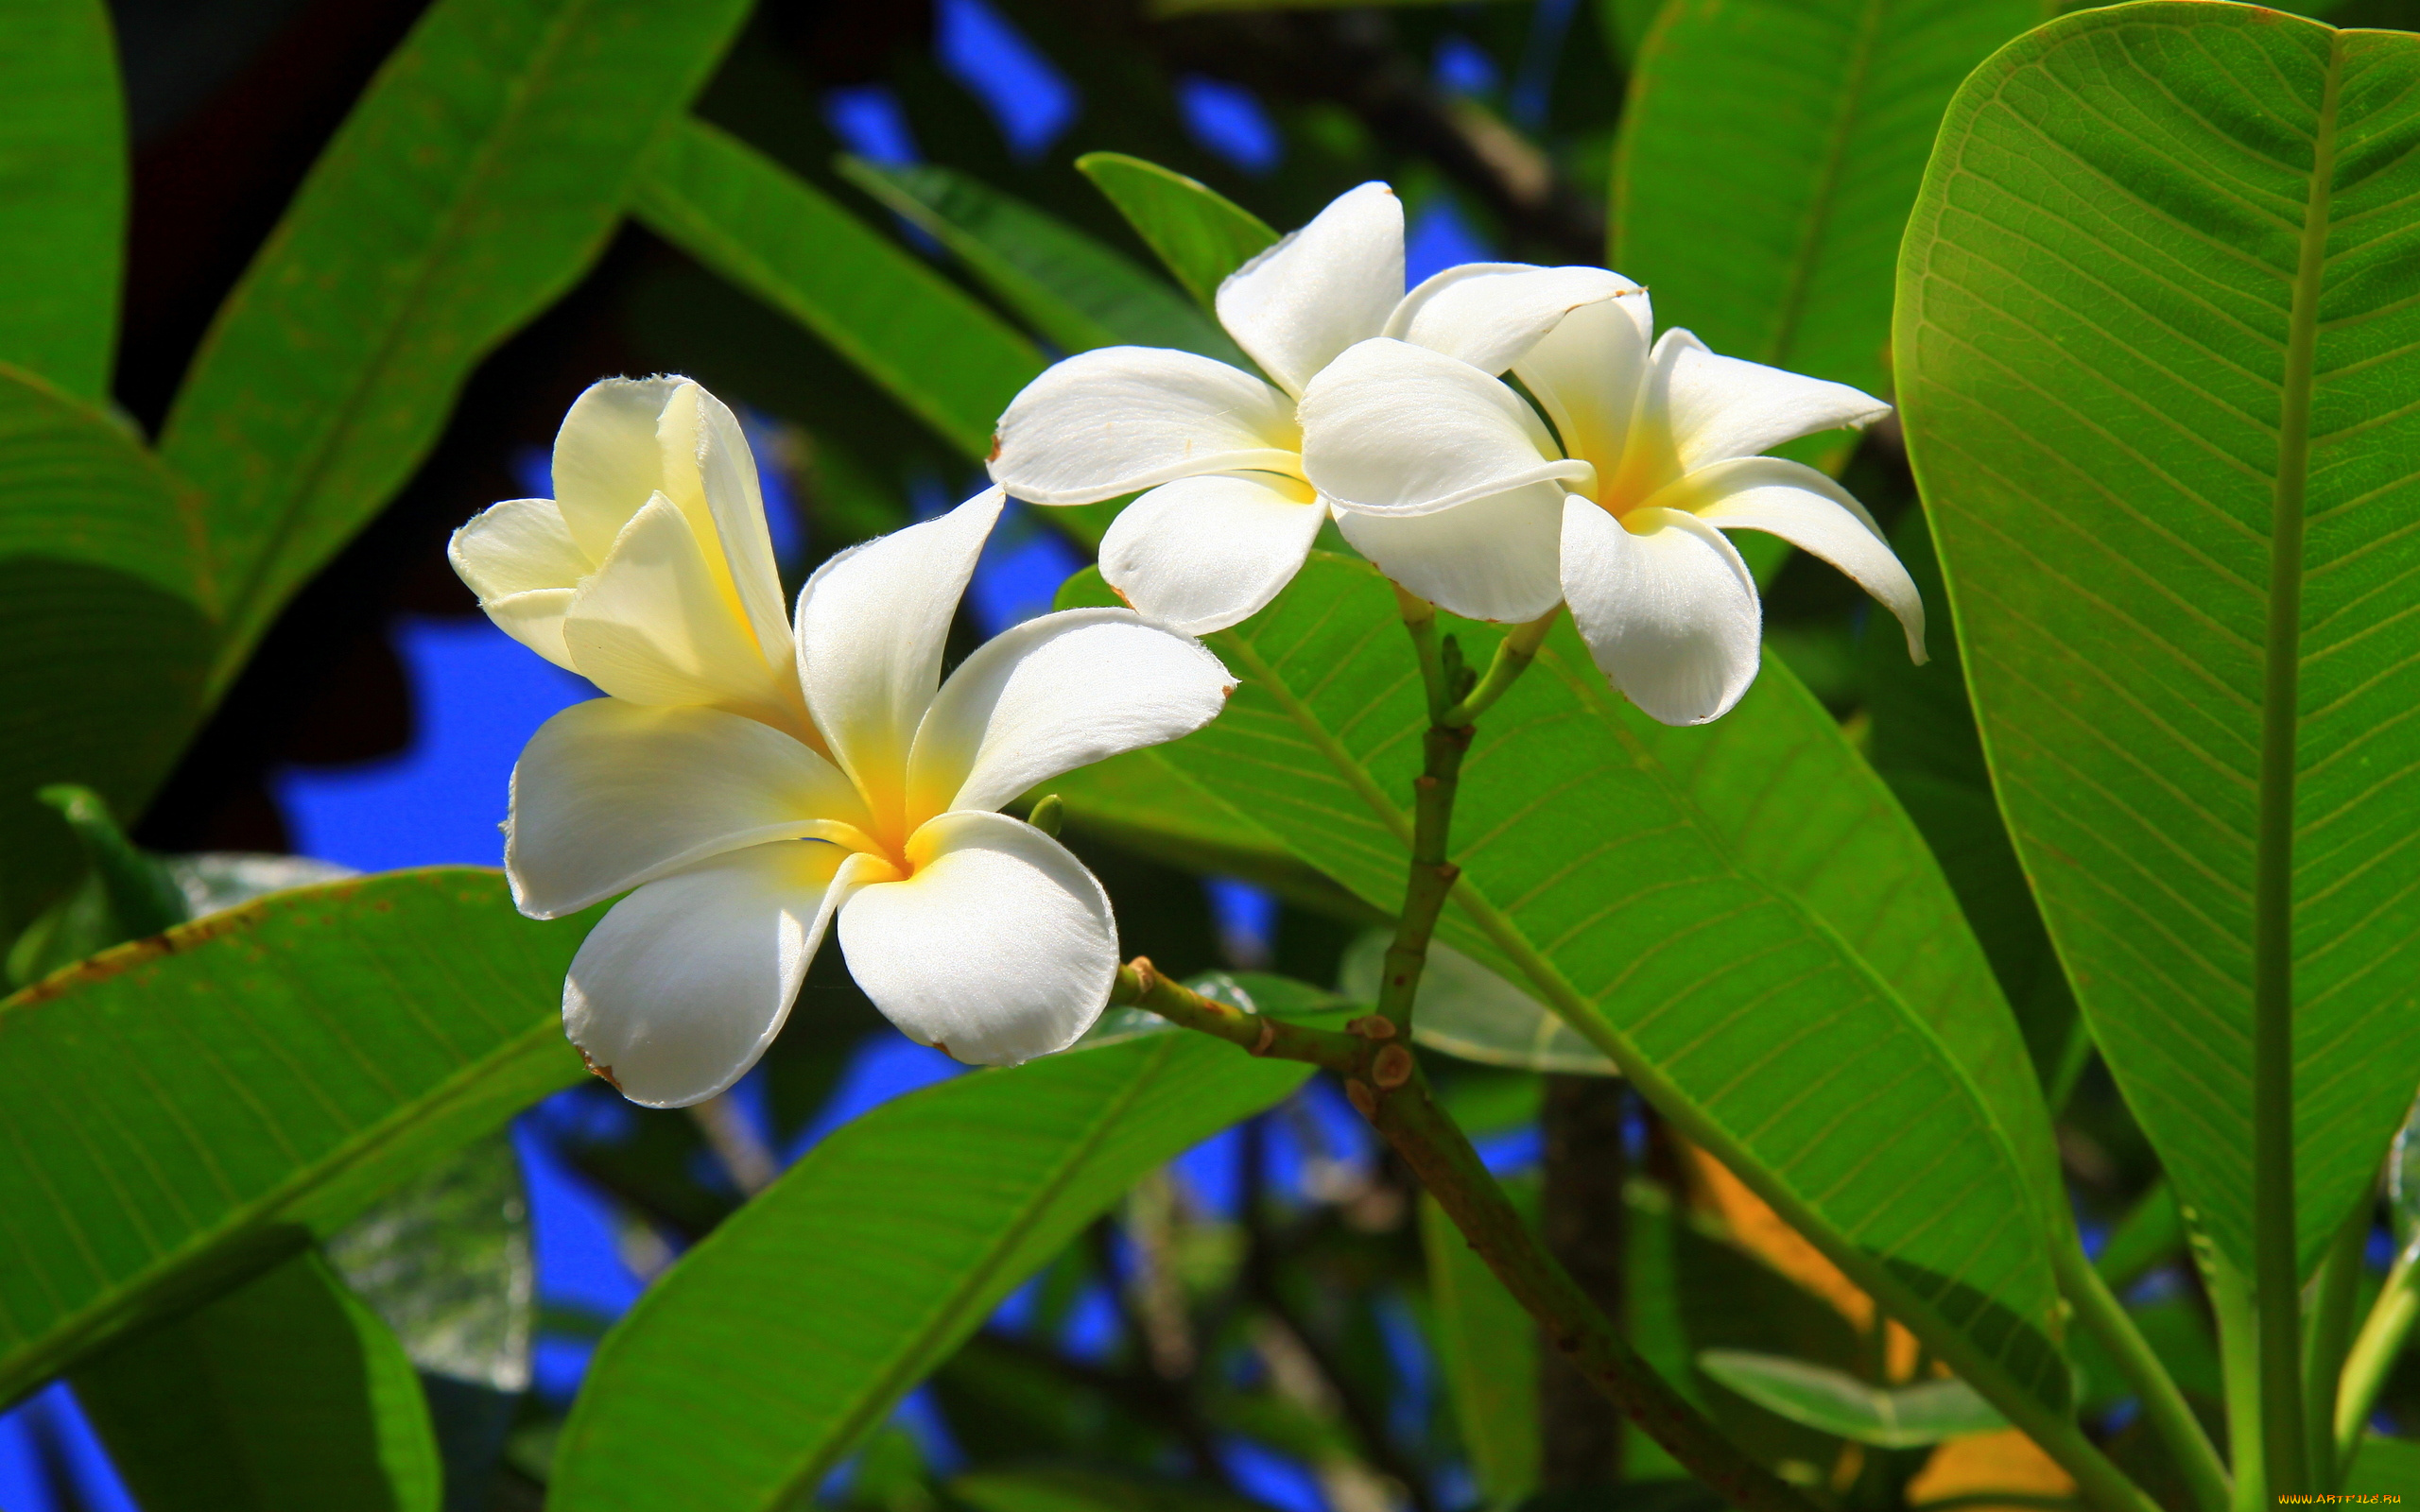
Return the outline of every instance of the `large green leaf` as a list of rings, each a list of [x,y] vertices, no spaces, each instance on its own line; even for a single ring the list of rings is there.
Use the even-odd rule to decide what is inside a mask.
[[[123,816],[138,815],[199,720],[206,671],[216,641],[217,585],[199,545],[200,502],[122,426],[98,408],[30,372],[0,364],[0,940],[12,939],[39,907],[80,874],[80,860],[65,824],[33,796],[41,784],[71,782],[95,788]]]
[[[643,0],[441,0],[418,24],[327,148],[214,326],[168,420],[161,450],[210,497],[209,532],[231,586],[231,632],[216,667],[223,685],[285,599],[386,504],[433,444],[475,363],[578,281],[615,229],[642,157],[668,115],[684,110],[750,8],[743,0],[665,6]]]
[[[1690,327],[1717,352],[1890,393],[1889,339],[1897,247],[1941,114],[1961,79],[1997,46],[2050,14],[2045,0],[1671,0],[1636,55],[1617,147],[1610,241],[1613,266],[1652,288],[1658,322]]]
[[[74,1372],[76,1395],[146,1512],[436,1512],[443,1493],[437,1446],[418,1376],[396,1337],[315,1254],[306,1252],[200,1307],[122,1340]]]
[[[1256,1060],[1202,1036],[1161,1032],[952,1081],[881,1108],[826,1139],[809,1157],[725,1223],[655,1284],[598,1350],[560,1446],[548,1503],[568,1512],[611,1508],[774,1509],[804,1496],[1020,1282],[1147,1172],[1225,1125],[1276,1102],[1307,1074],[1303,1065]]]
[[[2411,603],[2420,584],[2420,302],[2410,298],[2420,198],[2420,36],[2331,29],[2245,6],[2145,3],[2081,13],[2042,28],[1979,69],[1952,106],[1907,240],[1896,350],[1912,455],[1932,513],[1995,781],[2027,870],[2099,1044],[2187,1205],[2237,1264],[2251,1269],[2252,1005],[2263,793],[2290,806],[2290,914],[2299,1244],[2308,1266],[2369,1185],[2420,1072],[2420,675]]]
[[[1539,1410],[1539,1329],[1479,1258],[1431,1195],[1421,1194],[1420,1222],[1439,1358],[1478,1487],[1489,1508],[1516,1508],[1537,1488],[1541,1467]]]
[[[69,392],[88,399],[106,399],[113,363],[129,191],[127,128],[110,18],[102,0],[5,0],[0,9],[0,362],[38,371]]]
[[[1122,343],[1181,349],[1245,368],[1250,363],[1222,328],[1166,283],[1084,233],[971,178],[938,165],[882,166],[851,156],[840,161],[842,176],[943,243],[989,288],[1051,343],[1069,352]]]
[[[1015,394],[1046,366],[1040,349],[891,239],[871,229],[825,195],[762,153],[711,125],[691,118],[670,131],[648,162],[633,210],[644,223],[703,265],[812,330],[966,456],[979,460],[990,453],[996,420]]]
[[[583,1073],[559,1024],[561,981],[584,929],[526,920],[513,910],[500,873],[453,867],[296,889],[102,954],[0,1004],[0,1401],[14,1397],[127,1330],[182,1311],[240,1282],[350,1220],[381,1193]]]
[[[1638,716],[1608,688],[1565,624],[1482,727],[1463,768],[1452,851],[1463,873],[1440,936],[1507,977],[1524,981],[1623,1068],[1686,1133],[1713,1149],[1833,1258],[1999,1400],[2032,1393],[2054,1406],[2067,1394],[2048,1246],[2066,1223],[2047,1127],[2014,1022],[1924,842],[1818,704],[1774,662],[1735,713],[1709,728],[1675,730]],[[1388,585],[1367,564],[1318,553],[1270,609],[1209,642],[1244,682],[1218,722],[1164,750],[1170,762],[1374,905],[1393,911],[1402,890],[1423,715],[1417,671]],[[1096,576],[1073,580],[1061,602],[1105,598]],[[1477,658],[1494,631],[1464,623],[1457,629]]]
[[[1138,233],[1205,309],[1212,307],[1219,285],[1228,274],[1278,240],[1277,234],[1256,217],[1194,180],[1144,160],[1115,152],[1093,152],[1077,159],[1077,165],[1120,211]]]

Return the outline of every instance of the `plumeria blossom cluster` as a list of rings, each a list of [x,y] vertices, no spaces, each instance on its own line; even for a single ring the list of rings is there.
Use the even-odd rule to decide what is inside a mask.
[[[748,1071],[779,1030],[823,935],[834,929],[859,987],[909,1037],[974,1063],[1012,1063],[1070,1045],[1106,1006],[1116,969],[1116,925],[1100,885],[1054,837],[998,810],[1071,768],[1192,732],[1218,713],[1236,680],[1192,636],[1229,627],[1265,608],[1296,575],[1326,521],[1408,593],[1471,619],[1536,624],[1566,604],[1599,669],[1650,716],[1700,724],[1729,711],[1756,675],[1762,617],[1755,583],[1723,531],[1764,529],[1834,563],[1894,613],[1922,661],[1923,606],[1868,513],[1825,474],[1761,453],[1809,433],[1875,421],[1889,406],[1854,388],[1712,353],[1685,330],[1654,335],[1647,291],[1605,268],[1467,264],[1405,290],[1402,208],[1385,184],[1357,187],[1224,281],[1216,313],[1258,373],[1186,352],[1114,346],[1061,361],[1016,397],[1000,421],[989,490],[943,516],[840,554],[821,567],[786,614],[752,458],[734,416],[696,383],[671,377],[596,384],[568,412],[553,455],[557,497],[498,503],[456,534],[451,559],[498,626],[607,695],[557,714],[530,741],[514,773],[506,868],[523,911],[552,919],[626,893],[584,941],[564,987],[565,1027],[593,1065],[639,1103],[673,1107],[713,1097]],[[1089,503],[1140,490],[1102,541],[1101,572],[1132,609],[1047,614],[995,637],[942,679],[943,642],[1006,492],[1045,506]]]
[[[1106,1006],[1118,958],[1111,902],[1084,866],[1051,835],[997,810],[1038,783],[1107,756],[1181,736],[1215,717],[1236,682],[1201,644],[1126,610],[1078,610],[1034,618],[992,640],[942,678],[949,625],[1004,500],[994,488],[938,518],[837,555],[814,575],[786,616],[752,457],[730,411],[692,381],[600,382],[569,411],[554,451],[558,498],[494,505],[456,534],[451,558],[498,626],[609,695],[557,713],[529,742],[514,771],[505,862],[517,903],[529,916],[553,919],[626,893],[584,940],[564,986],[565,1028],[594,1068],[640,1104],[682,1107],[720,1093],[754,1064],[782,1025],[823,935],[836,929],[852,974],[880,1010],[911,1038],[973,1063],[1010,1063],[1065,1048]]]
[[[1197,634],[1230,627],[1265,607],[1300,568],[1323,520],[1405,590],[1471,619],[1527,623],[1566,604],[1600,671],[1651,716],[1673,724],[1704,723],[1730,710],[1754,680],[1762,616],[1754,580],[1722,531],[1767,530],[1840,567],[1900,619],[1913,658],[1923,661],[1923,609],[1912,584],[1862,506],[1820,471],[1760,453],[1817,431],[1872,423],[1890,406],[1852,387],[1714,353],[1683,329],[1654,336],[1648,292],[1608,269],[1479,263],[1448,269],[1405,294],[1402,210],[1382,183],[1353,190],[1229,278],[1215,301],[1222,324],[1273,383],[1191,352],[1123,347],[1087,352],[1056,365],[1019,395],[1001,420],[992,474],[1012,496],[1041,504],[1081,504],[1149,487],[1116,520],[1101,547],[1104,578],[1141,612]]]

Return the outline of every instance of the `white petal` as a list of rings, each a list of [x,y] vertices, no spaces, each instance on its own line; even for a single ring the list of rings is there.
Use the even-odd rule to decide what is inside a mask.
[[[1011,627],[977,649],[949,677],[919,730],[909,770],[910,813],[919,817],[952,810],[993,810],[1038,783],[1109,756],[1179,738],[1216,718],[1237,682],[1215,656],[1191,638],[1148,623],[1126,610],[1090,609],[1048,614]]]
[[[1649,299],[1643,294],[1584,303],[1570,312],[1513,364],[1512,371],[1541,403],[1571,454],[1588,458],[1603,469],[1630,470],[1638,459],[1626,458],[1636,396],[1649,356],[1652,316]]]
[[[572,963],[562,993],[565,1033],[591,1063],[632,1101],[654,1108],[685,1107],[727,1090],[759,1059],[786,1020],[839,895],[833,873],[852,852],[821,843],[790,841],[743,849],[645,885],[618,903],[588,935]]]
[[[1842,426],[1863,426],[1889,414],[1891,406],[1853,387],[1711,352],[1687,331],[1668,331],[1656,346],[1659,359],[1673,347],[1668,368],[1668,421],[1683,469],[1693,471],[1718,460],[1752,456],[1799,437]]]
[[[840,909],[838,931],[852,975],[874,1005],[908,1037],[974,1064],[1011,1064],[1066,1048],[1092,1024],[1107,1003],[1117,962],[1117,936],[1109,900],[1093,875],[1056,840],[1019,821],[989,812],[941,815],[917,830],[908,846],[916,872],[906,881],[865,885]]]
[[[806,746],[755,720],[703,708],[648,708],[611,698],[579,703],[553,716],[533,735],[513,770],[505,866],[523,913],[551,919],[719,853],[767,842],[866,825],[864,808],[844,778]]]
[[[1582,306],[1613,299],[1634,300],[1644,314],[1647,293],[1629,279],[1607,269],[1584,266],[1543,267],[1515,264],[1468,264],[1434,275],[1406,296],[1391,317],[1384,334],[1456,358],[1490,373],[1500,373],[1519,360],[1571,312]]]
[[[1099,564],[1106,582],[1145,616],[1186,634],[1203,634],[1239,623],[1266,606],[1297,574],[1327,512],[1306,487],[1294,483],[1292,492],[1267,474],[1218,474],[1167,484],[1135,498],[1112,523],[1099,544]]]
[[[1378,335],[1404,291],[1403,211],[1390,187],[1373,180],[1341,195],[1310,222],[1254,257],[1221,283],[1214,303],[1222,325],[1269,375],[1290,393],[1299,395],[1322,368],[1355,342]]]
[[[1754,457],[1719,463],[1689,475],[1671,490],[1677,499],[1685,490],[1698,518],[1720,529],[1753,528],[1773,534],[1822,558],[1851,577],[1900,620],[1913,662],[1925,662],[1925,610],[1914,584],[1862,506],[1829,477],[1811,468],[1779,458]]]
[[[789,647],[786,639],[761,647],[739,602],[696,536],[689,517],[659,493],[631,520],[596,573],[572,597],[562,628],[574,669],[614,696],[648,705],[722,704],[743,707],[781,723],[794,710],[787,688]]]
[[[938,687],[944,646],[955,612],[1004,500],[997,487],[974,496],[948,513],[835,555],[817,570],[802,593],[797,612],[798,664],[808,709],[841,768],[855,780],[887,828],[899,825],[908,755],[916,730]]]
[[[666,404],[683,380],[667,376],[641,380],[609,379],[594,384],[573,404],[558,432],[552,457],[555,493],[571,534],[591,558],[602,560],[628,522],[663,485],[663,462],[656,426]]]
[[[1685,511],[1662,508],[1633,510],[1631,521],[1648,527],[1639,535],[1587,500],[1566,499],[1562,550],[1564,591],[1574,620],[1600,671],[1648,715],[1669,725],[1703,724],[1730,710],[1753,681],[1758,666],[1761,610],[1752,576],[1721,534]]]
[[[1311,483],[1340,507],[1371,514],[1418,515],[1553,478],[1584,487],[1594,473],[1585,462],[1563,458],[1537,414],[1509,387],[1465,363],[1401,341],[1375,338],[1353,348],[1321,372],[1302,400],[1305,471]]]
[[[994,480],[1017,499],[1053,505],[1095,502],[1177,478],[1227,470],[1294,470],[1300,442],[1289,399],[1260,379],[1210,358],[1173,350],[1113,346],[1086,352],[1058,362],[1018,394],[999,422],[990,472]]]
[[[534,590],[482,601],[482,609],[493,624],[517,641],[565,670],[577,672],[563,632],[563,622],[577,593],[566,588]]]
[[[494,505],[454,532],[448,546],[448,559],[463,582],[478,596],[482,608],[499,627],[550,661],[568,669],[572,665],[561,627],[574,589],[596,566],[572,539],[554,500],[512,500]]]
[[[1339,511],[1337,523],[1347,541],[1404,589],[1467,618],[1523,624],[1545,613],[1564,597],[1559,568],[1564,493],[1550,482],[1478,499],[1439,512],[1412,517],[1383,517]]]
[[[754,458],[738,420],[718,399],[694,382],[683,384],[673,395],[659,424],[659,440],[686,444],[685,466],[675,467],[667,454],[666,490],[690,519],[701,541],[717,547],[714,558],[721,563],[760,643],[788,655],[789,627]]]
[[[596,561],[576,543],[555,501],[525,498],[494,504],[452,533],[447,557],[459,576],[482,600],[532,590],[573,587],[595,569]]]

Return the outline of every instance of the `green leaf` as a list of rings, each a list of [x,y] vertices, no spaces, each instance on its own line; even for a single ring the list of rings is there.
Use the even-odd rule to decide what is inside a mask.
[[[1999,1400],[2032,1393],[2054,1410],[2067,1395],[2048,1247],[2067,1223],[2047,1125],[2014,1022],[1922,839],[1822,709],[1771,659],[1752,695],[1717,725],[1680,730],[1650,722],[1613,695],[1565,622],[1478,733],[1460,785],[1453,853],[1463,874],[1440,936],[1509,979],[1522,980],[1626,1071],[1686,1135],[1712,1149],[1841,1266]],[[1368,564],[1318,553],[1270,610],[1207,641],[1244,683],[1211,727],[1161,749],[1168,760],[1374,905],[1392,913],[1401,897],[1423,715],[1417,671],[1388,585]],[[1483,663],[1494,630],[1457,623],[1470,658]],[[1096,575],[1073,579],[1061,604],[1105,598]]]
[[[1419,1199],[1421,1229],[1440,1360],[1477,1486],[1489,1507],[1517,1507],[1538,1486],[1541,1467],[1538,1327],[1478,1256],[1432,1196],[1423,1192]]]
[[[363,1512],[436,1512],[442,1496],[441,1472],[426,1403],[411,1363],[390,1331],[353,1295],[319,1256],[305,1252],[201,1307],[124,1339],[74,1372],[75,1392],[145,1512],[316,1512],[337,1507]]]
[[[7,0],[0,10],[0,361],[43,374],[69,394],[106,401],[113,365],[129,196],[127,123],[110,17],[102,0]]]
[[[1039,1467],[1028,1469],[986,1470],[954,1476],[943,1487],[951,1500],[979,1512],[1257,1512],[1259,1503],[1187,1485],[1134,1479],[1072,1467]]]
[[[1035,791],[1059,795],[1065,806],[1066,821],[1076,829],[1139,853],[1196,871],[1235,876],[1265,886],[1287,900],[1343,919],[1367,921],[1374,919],[1371,907],[1300,860],[1264,828],[1208,793],[1150,747],[1117,756],[1058,777]]]
[[[2420,718],[2409,606],[2420,578],[2420,532],[2411,528],[2420,466],[2420,304],[2408,301],[2408,257],[2420,215],[2420,36],[2345,32],[2245,7],[2147,3],[2057,21],[1999,54],[1969,81],[1951,109],[1906,243],[1897,350],[1910,446],[1941,546],[1987,752],[2015,842],[2097,1041],[2186,1205],[2239,1268],[2251,1272],[2253,945],[2263,853],[2292,903],[2270,916],[2290,947],[2299,1253],[2308,1268],[2374,1178],[2420,1068]],[[2264,794],[2290,831],[2290,851],[2259,839]]]
[[[205,1301],[344,1225],[387,1191],[583,1073],[560,1026],[561,982],[584,928],[526,920],[513,910],[500,873],[452,867],[282,892],[102,954],[0,1003],[0,1400],[14,1397],[127,1331]]]
[[[967,457],[980,460],[991,451],[995,421],[1015,394],[1046,366],[1040,349],[892,240],[868,227],[824,194],[755,149],[712,126],[690,118],[669,131],[648,163],[632,209],[643,223],[718,274],[813,331]]]
[[[1718,1382],[1772,1412],[1805,1425],[1863,1444],[1889,1449],[1919,1448],[1955,1436],[1997,1431],[2008,1426],[2005,1418],[1962,1381],[1938,1380],[1888,1388],[1875,1386],[1833,1368],[1751,1351],[1715,1349],[1700,1352],[1698,1366]]]
[[[37,791],[38,799],[60,814],[82,845],[122,933],[104,942],[104,946],[161,932],[189,917],[183,894],[164,865],[136,849],[112,814],[105,800],[90,789],[74,784],[48,784]]]
[[[667,117],[685,109],[750,8],[741,0],[666,7],[643,0],[442,0],[424,16],[330,144],[206,338],[162,435],[162,454],[210,496],[209,534],[231,587],[231,632],[215,672],[223,688],[284,602],[388,502],[437,440],[462,384],[481,357],[565,292],[596,258],[617,224],[642,156]]]
[[[1637,54],[1616,153],[1611,233],[1612,265],[1652,289],[1658,323],[1688,327],[1717,352],[1853,385],[1886,397],[1893,273],[1901,229],[1915,198],[1935,126],[1960,80],[1996,47],[2050,13],[2045,0],[1739,0],[1671,6]]]
[[[1928,662],[1916,666],[1888,635],[1865,636],[1869,759],[1924,834],[1975,931],[2019,1022],[2040,1082],[2054,1100],[2070,1088],[2089,1049],[2073,999],[1996,803],[1968,695],[1961,649],[1928,525],[1921,508],[1910,510],[1893,531],[1891,542],[1927,603],[1936,608],[1927,628]]]
[[[60,815],[35,801],[37,786],[68,782],[94,788],[120,814],[138,816],[199,722],[206,670],[217,642],[216,580],[199,546],[199,500],[104,411],[32,373],[0,365],[0,938],[14,938],[39,909],[81,875],[81,857]]]
[[[1613,1063],[1574,1028],[1513,983],[1449,946],[1433,943],[1415,996],[1413,1039],[1424,1046],[1476,1062],[1542,1072],[1616,1075]],[[1366,931],[1348,947],[1340,965],[1339,991],[1364,1003],[1376,1004],[1392,930]]]
[[[1302,1082],[1304,1066],[1257,1060],[1201,1036],[1157,1034],[953,1080],[885,1106],[836,1133],[662,1277],[598,1349],[561,1443],[548,1504],[567,1512],[678,1505],[702,1512],[782,1507],[806,1493],[1015,1287],[1145,1173],[1229,1124],[1270,1105]]]
[[[2420,1442],[2372,1435],[2363,1438],[2344,1474],[2343,1491],[2350,1493],[2408,1497],[2420,1483]]]
[[[1257,217],[1190,178],[1135,157],[1115,152],[1092,152],[1076,159],[1076,164],[1113,203],[1182,284],[1206,310],[1213,307],[1218,287],[1224,278],[1278,240],[1278,235]]]
[[[842,177],[941,241],[990,289],[1052,344],[1069,352],[1121,344],[1183,349],[1247,369],[1250,361],[1218,323],[1130,259],[1063,222],[966,176],[938,165],[885,166],[845,155],[838,164]]]

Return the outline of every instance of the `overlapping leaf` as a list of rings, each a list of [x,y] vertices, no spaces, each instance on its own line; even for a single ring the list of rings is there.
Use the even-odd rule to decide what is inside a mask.
[[[1734,714],[1705,730],[1671,730],[1620,706],[1565,627],[1483,727],[1461,784],[1454,852],[1464,875],[1441,936],[1504,974],[1525,981],[1625,1068],[1690,1135],[1713,1148],[1867,1287],[1928,1332],[2002,1406],[2029,1392],[2054,1405],[2066,1396],[2047,1246],[2065,1223],[2046,1126],[2015,1026],[1922,840],[1820,708],[1775,664]],[[1318,554],[1271,609],[1211,642],[1244,682],[1219,722],[1165,750],[1172,763],[1376,906],[1399,902],[1421,716],[1417,674],[1385,582],[1365,565]],[[1101,596],[1097,578],[1078,578],[1061,602]]]
[[[216,671],[223,686],[284,601],[387,502],[436,440],[462,383],[480,357],[573,284],[615,228],[641,159],[668,115],[685,109],[749,9],[741,0],[665,7],[639,0],[443,0],[424,16],[331,143],[207,337],[162,436],[162,454],[209,497],[209,534],[231,588],[230,632]]]
[[[2077,14],[2028,37],[1978,72],[1952,107],[1907,241],[1896,349],[1912,455],[1932,513],[2001,804],[2094,1034],[2178,1190],[2238,1265],[2251,1265],[2252,996],[2257,815],[2264,787],[2290,783],[2297,1218],[2303,1263],[2310,1264],[2374,1176],[2420,1064],[2413,977],[2420,965],[2420,313],[2409,277],[2420,238],[2420,37],[2331,29],[2247,7],[2142,3]],[[2273,607],[2294,662],[2290,751],[2263,758],[2264,673]]]
[[[1015,1287],[1145,1173],[1205,1136],[1278,1100],[1307,1074],[1300,1064],[1256,1060],[1201,1035],[1156,1033],[952,1081],[886,1106],[828,1138],[802,1163],[719,1228],[654,1286],[600,1348],[562,1442],[548,1503],[573,1512],[674,1505],[712,1512],[786,1507],[819,1482]]]
[[[389,1187],[582,1074],[559,1022],[561,981],[583,929],[522,919],[493,871],[454,867],[297,889],[111,951],[0,1004],[0,1400],[15,1396],[126,1330],[209,1298],[338,1227]]]
[[[127,127],[109,12],[102,0],[8,0],[0,10],[0,363],[25,368],[84,399],[105,399],[113,362],[129,191]]]

